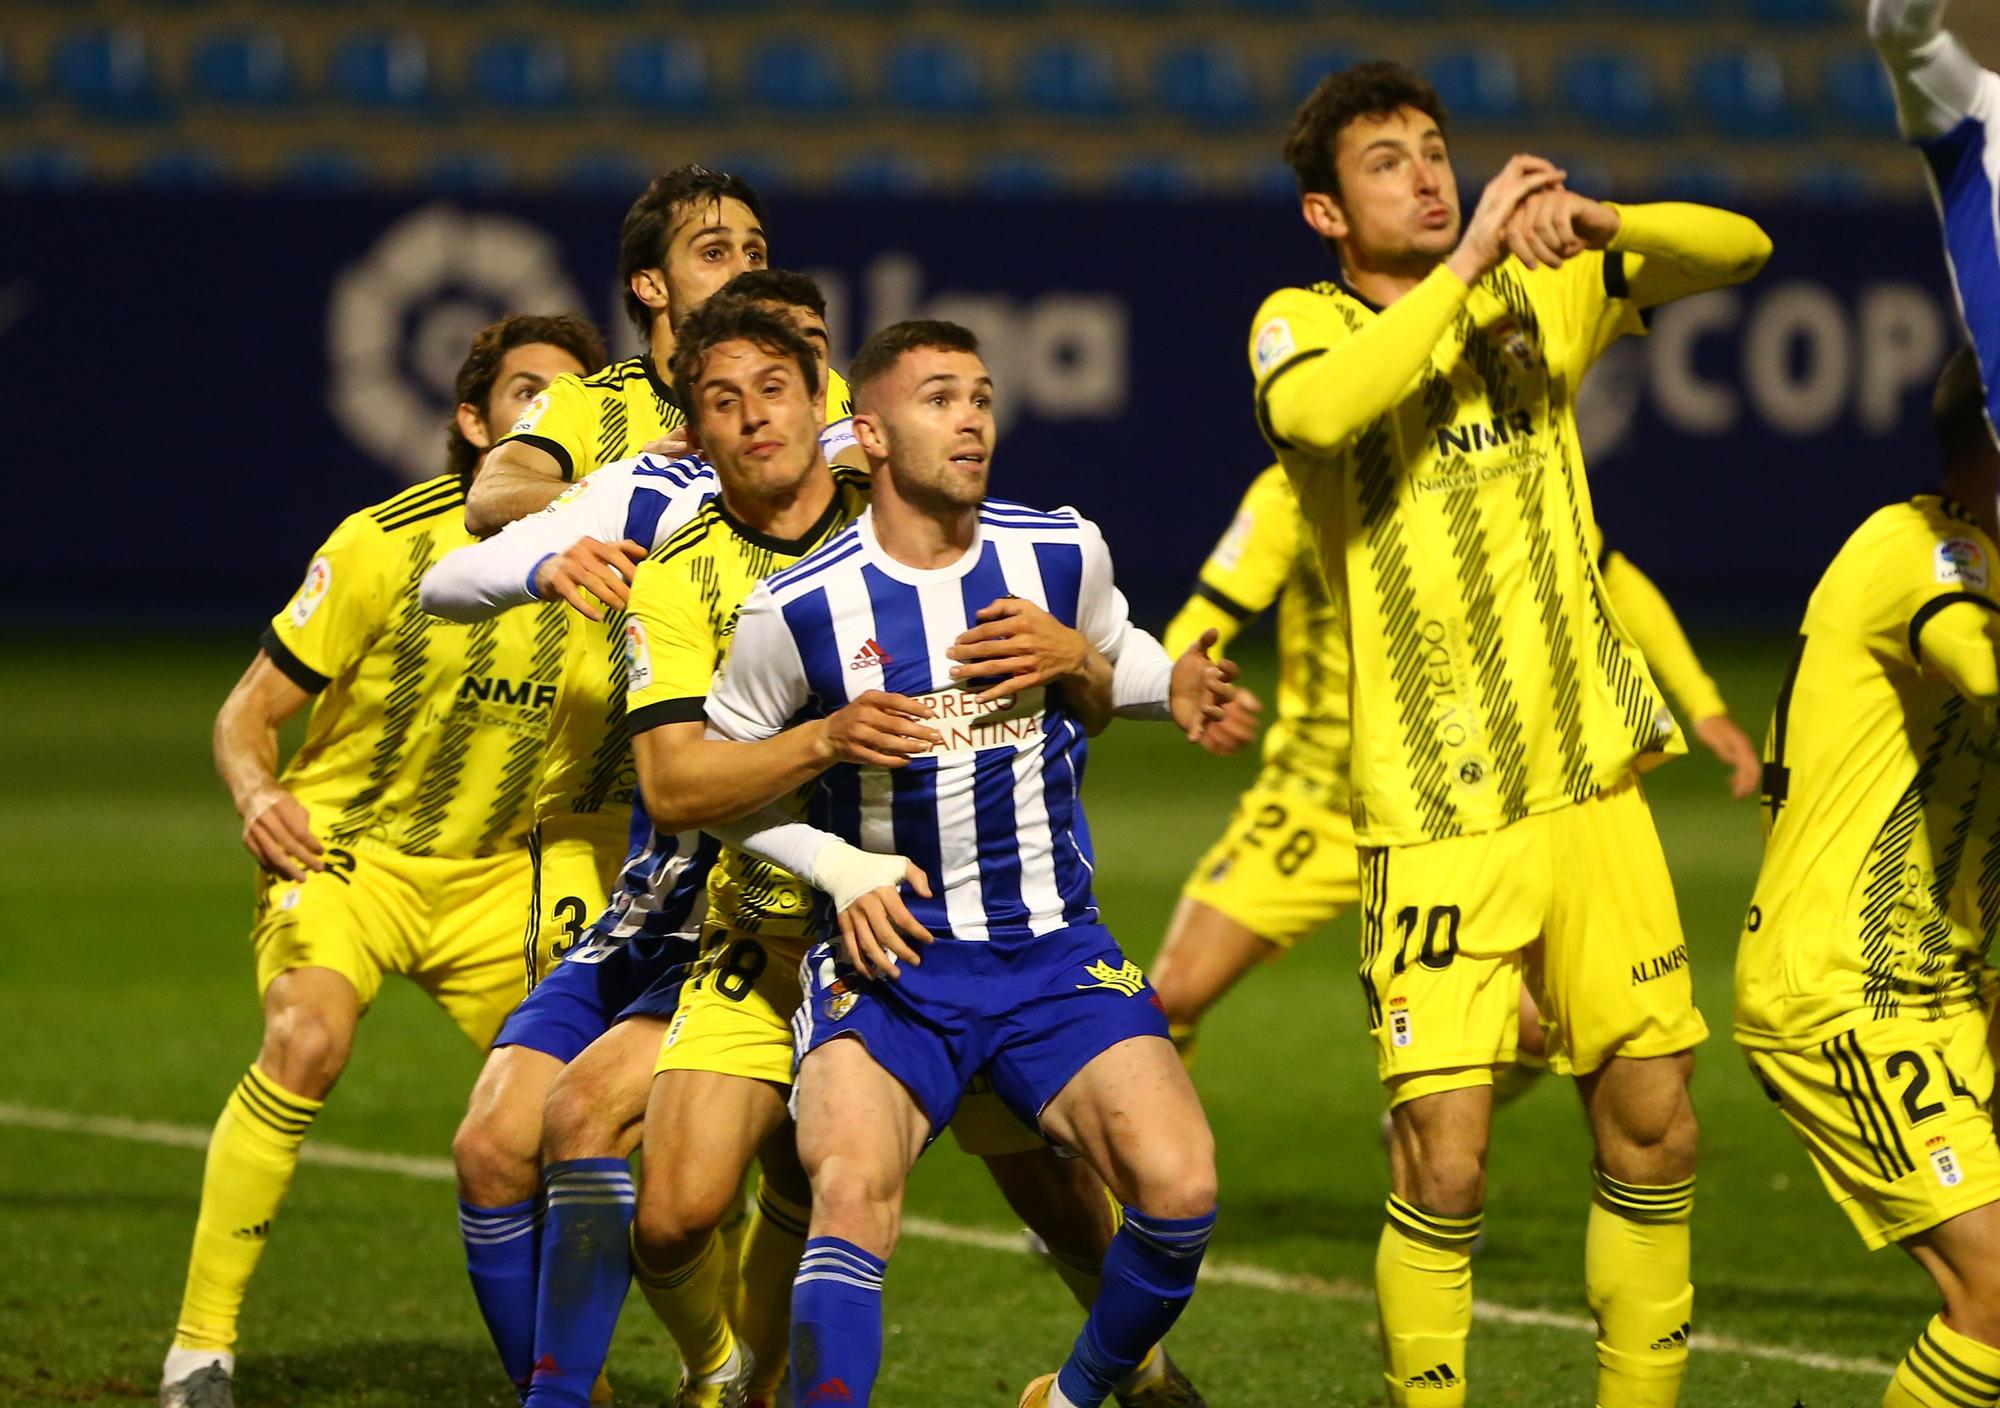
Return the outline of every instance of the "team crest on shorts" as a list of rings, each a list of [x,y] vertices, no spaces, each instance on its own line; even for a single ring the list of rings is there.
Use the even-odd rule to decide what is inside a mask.
[[[1143,970],[1134,962],[1126,960],[1121,968],[1115,969],[1100,959],[1086,966],[1085,973],[1095,981],[1075,985],[1077,990],[1095,989],[1100,988],[1115,991],[1128,998],[1137,995],[1146,982]]]
[[[1927,1152],[1936,1177],[1942,1187],[1951,1188],[1958,1186],[1963,1180],[1963,1172],[1945,1136],[1937,1136],[1928,1141]]]
[[[828,1021],[841,1021],[851,1011],[858,1001],[858,994],[850,991],[842,991],[830,995],[822,1006]]]
[[[1412,1016],[1406,1005],[1407,999],[1400,997],[1392,998],[1389,1019],[1392,1044],[1397,1047],[1409,1047],[1413,1041]]]

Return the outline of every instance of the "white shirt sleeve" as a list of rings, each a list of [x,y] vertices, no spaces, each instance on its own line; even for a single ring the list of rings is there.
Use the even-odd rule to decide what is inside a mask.
[[[532,581],[542,562],[588,536],[611,542],[624,537],[624,524],[636,483],[630,464],[605,467],[575,483],[545,509],[512,522],[494,536],[448,554],[427,573],[420,586],[420,604],[428,614],[467,624],[490,617],[512,607],[537,600]]]
[[[726,845],[785,870],[810,884],[813,880],[814,869],[827,845],[839,842],[840,838],[784,814],[772,806],[733,821],[709,826],[708,832]]]
[[[1170,695],[1173,660],[1160,642],[1149,633],[1135,626],[1127,630],[1120,650],[1113,660],[1113,709],[1120,717],[1157,720],[1171,720]]]
[[[1891,77],[1902,134],[1911,141],[1925,141],[1946,135],[1968,115],[1989,118],[2000,104],[2000,78],[1980,67],[1953,34],[1942,29],[1942,0],[1871,0],[1868,19],[1870,36]]]
[[[1095,523],[1078,515],[1081,528],[1082,567],[1077,610],[1077,628],[1094,647],[1115,663],[1131,626],[1127,601],[1114,583],[1111,557],[1101,531]]]
[[[725,739],[750,742],[766,740],[790,725],[811,694],[799,651],[768,584],[759,583],[741,609],[731,651],[706,699],[706,714],[712,734]]]

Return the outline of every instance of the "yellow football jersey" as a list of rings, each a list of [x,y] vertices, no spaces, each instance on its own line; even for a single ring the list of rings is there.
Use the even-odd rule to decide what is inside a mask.
[[[1923,626],[1941,607],[1968,597],[1992,609],[1993,544],[1956,505],[1933,494],[1875,512],[1844,545],[1810,597],[1792,669],[1780,691],[1766,743],[1766,842],[1761,872],[1738,946],[1735,1033],[1746,1046],[1797,1047],[1870,1020],[1898,1017],[1941,1018],[1976,1006],[1982,961],[2000,920],[2000,728],[1924,663]]]
[[[519,440],[548,452],[559,464],[564,480],[575,480],[606,464],[636,456],[649,443],[686,425],[686,413],[677,389],[657,373],[650,353],[642,353],[585,375],[560,375],[534,400],[500,443]],[[827,415],[829,423],[851,414],[851,397],[846,381],[838,372],[828,370]]]
[[[1341,611],[1327,589],[1285,470],[1275,463],[1256,477],[1240,504],[1232,523],[1202,567],[1193,596],[1167,627],[1163,644],[1176,657],[1213,626],[1225,647],[1244,624],[1278,601],[1279,670],[1275,716],[1264,733],[1264,771],[1256,786],[1303,796],[1330,810],[1349,809],[1348,658]]]
[[[1644,325],[1626,290],[1624,254],[1589,252],[1551,271],[1509,260],[1469,290],[1442,267],[1405,297],[1413,306],[1375,338],[1407,337],[1422,366],[1382,413],[1323,454],[1291,444],[1272,420],[1271,391],[1299,367],[1367,330],[1383,312],[1337,282],[1277,291],[1260,308],[1250,339],[1259,417],[1296,491],[1334,594],[1345,606],[1351,661],[1353,819],[1363,845],[1397,845],[1490,831],[1529,815],[1582,801],[1617,783],[1643,755],[1683,751],[1673,720],[1636,644],[1608,605],[1596,563],[1594,515],[1578,446],[1573,399],[1584,372],[1611,341]]]
[[[314,696],[303,743],[282,772],[281,782],[307,807],[317,836],[331,845],[369,842],[412,855],[471,860],[521,845],[532,819],[534,792],[570,637],[560,602],[513,612],[470,626],[447,623],[422,611],[417,591],[424,574],[445,553],[474,541],[463,526],[464,492],[456,475],[434,478],[344,520],[313,558],[301,588],[265,631],[261,646],[280,670]]]
[[[777,540],[737,521],[719,497],[651,554],[636,576],[627,609],[628,731],[633,735],[665,724],[701,721],[711,681],[730,651],[740,606],[761,579],[790,565],[858,517],[866,509],[870,478],[867,472],[834,465],[835,496],[822,518],[798,538]],[[782,869],[726,848],[709,876],[710,921],[749,934],[802,938],[813,933],[814,890]]]

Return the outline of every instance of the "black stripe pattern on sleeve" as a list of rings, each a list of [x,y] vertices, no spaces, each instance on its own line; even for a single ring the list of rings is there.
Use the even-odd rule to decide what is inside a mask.
[[[550,438],[530,433],[522,433],[504,437],[501,443],[522,443],[542,450],[557,461],[562,479],[566,482],[574,481],[575,469],[572,457],[567,448]]]
[[[1931,619],[1948,606],[1961,602],[1970,603],[1988,611],[2000,612],[2000,604],[1983,594],[1967,591],[1958,591],[1939,595],[1928,600],[1912,616],[1908,630],[1908,637],[1912,658],[1920,663],[1922,658],[1920,639],[1922,629]]]
[[[1204,581],[1198,581],[1193,589],[1193,595],[1214,605],[1239,622],[1247,622],[1257,614],[1253,609],[1233,599]]]
[[[667,725],[703,721],[705,717],[705,696],[658,701],[626,714],[626,729],[628,737],[634,737],[649,730]]]
[[[278,670],[302,689],[311,694],[316,694],[324,690],[330,682],[330,678],[310,668],[291,651],[278,636],[275,627],[268,625],[260,639],[260,647]]]

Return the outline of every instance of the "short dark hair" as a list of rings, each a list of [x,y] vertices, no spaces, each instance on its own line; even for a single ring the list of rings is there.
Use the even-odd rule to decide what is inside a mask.
[[[818,361],[812,347],[789,323],[760,304],[741,298],[717,293],[690,314],[678,330],[670,371],[673,383],[685,400],[690,421],[695,419],[700,399],[695,395],[697,379],[707,353],[721,343],[744,339],[768,352],[791,357],[800,365],[809,397],[819,391]]]
[[[1404,65],[1388,61],[1369,61],[1324,77],[1297,109],[1283,151],[1283,159],[1292,170],[1299,193],[1318,192],[1338,197],[1340,191],[1335,155],[1339,133],[1357,118],[1386,116],[1405,106],[1416,108],[1435,120],[1441,132],[1448,129],[1448,111],[1431,83]]]
[[[715,205],[726,199],[737,199],[747,206],[760,226],[767,224],[763,203],[749,183],[735,174],[711,170],[698,164],[687,164],[655,177],[628,210],[620,227],[619,268],[624,312],[643,338],[649,334],[653,312],[629,289],[632,278],[638,271],[662,265],[669,239],[690,207]]]
[[[850,392],[858,398],[863,387],[891,371],[906,353],[922,348],[978,354],[979,340],[971,330],[957,323],[933,319],[912,319],[888,325],[867,338],[855,355],[848,373]]]
[[[817,283],[808,275],[790,270],[764,268],[748,270],[733,277],[717,292],[716,297],[736,297],[755,303],[804,308],[823,319],[826,313],[826,300]]]
[[[608,359],[604,343],[596,326],[581,315],[568,313],[552,315],[511,315],[484,327],[475,337],[454,381],[454,413],[447,425],[448,469],[462,478],[469,477],[483,452],[464,437],[455,415],[457,404],[473,404],[483,419],[488,413],[488,401],[506,354],[517,347],[537,343],[553,345],[573,355],[588,373],[603,367]]]
[[[1962,345],[1945,362],[1936,382],[1931,407],[1933,428],[1948,471],[1968,454],[1994,450],[1994,434],[1986,415],[1986,395],[1978,360],[1972,345]]]

